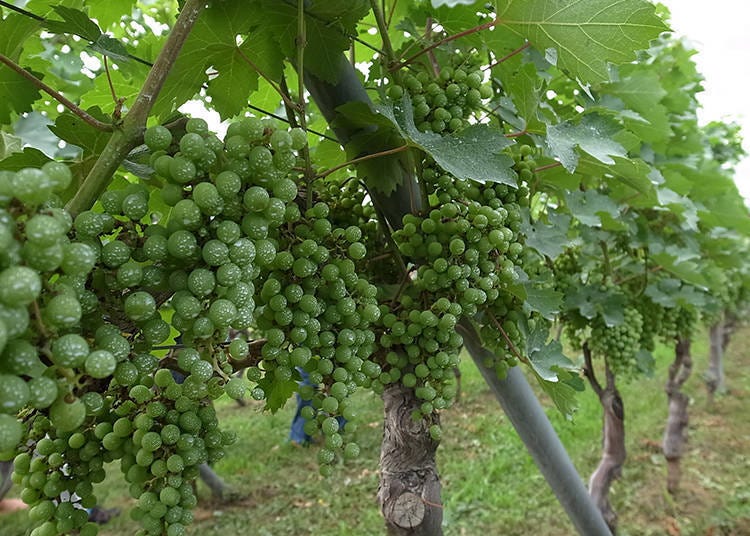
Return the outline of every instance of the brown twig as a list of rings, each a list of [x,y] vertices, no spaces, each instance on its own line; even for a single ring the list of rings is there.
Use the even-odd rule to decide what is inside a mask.
[[[592,358],[592,354],[587,342],[584,342],[582,349],[583,351],[585,365],[583,370],[584,374],[588,379],[591,386],[597,396],[600,397],[603,392],[603,389],[597,378],[593,367]]]
[[[536,173],[561,166],[562,164],[559,162],[556,162],[538,167],[533,170],[534,173]]]
[[[485,67],[481,70],[490,70],[496,66],[504,62],[523,51],[531,46],[531,42],[526,42],[525,44],[513,51]]]
[[[291,100],[290,99],[273,80],[264,73],[240,48],[236,48],[237,53],[239,54],[240,58],[256,71],[281,97],[285,105],[294,108],[298,106]]]
[[[0,63],[4,64],[18,74],[55,99],[85,122],[98,130],[109,132],[114,130],[113,125],[98,120],[69,100],[60,93],[49,86],[6,56],[0,53]]]
[[[385,156],[402,152],[409,149],[409,145],[404,145],[392,149],[370,154],[350,160],[318,174],[317,174],[316,178],[323,178],[343,168],[368,160],[379,157]]]
[[[500,23],[499,19],[497,19],[483,24],[446,37],[420,50],[405,60],[398,63],[390,69],[391,71],[405,66],[411,63],[420,56],[444,44],[463,37],[491,28]]]

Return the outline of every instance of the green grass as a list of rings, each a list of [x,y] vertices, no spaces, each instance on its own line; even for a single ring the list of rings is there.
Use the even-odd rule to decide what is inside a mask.
[[[667,411],[663,385],[671,355],[661,348],[654,377],[622,384],[628,439],[628,457],[622,479],[616,482],[610,495],[620,518],[620,535],[705,534],[750,534],[750,414],[745,410],[750,397],[750,374],[743,366],[742,350],[750,343],[750,328],[736,334],[725,362],[730,392],[708,409],[701,374],[705,370],[707,349],[704,336],[693,346],[694,372],[685,389],[692,397],[689,447],[683,462],[683,486],[675,498],[665,492],[665,464],[659,448]],[[258,404],[241,408],[224,401],[218,407],[225,427],[236,430],[239,440],[215,468],[235,491],[232,502],[215,503],[206,488],[199,487],[201,502],[190,534],[206,536],[313,534],[326,536],[373,535],[385,533],[375,498],[383,404],[373,395],[362,394],[356,398],[361,424],[355,435],[363,450],[359,459],[339,466],[331,479],[319,477],[315,457],[317,447],[298,448],[286,443],[293,402],[275,415],[262,414]],[[576,533],[544,482],[510,424],[468,359],[462,364],[464,396],[458,405],[442,414],[443,440],[437,455],[443,487],[445,535],[567,535]],[[601,413],[596,397],[588,390],[580,396],[580,409],[571,423],[552,410],[547,413],[585,481],[599,460]],[[127,496],[125,484],[114,465],[106,482],[98,487],[104,505],[122,507],[124,514],[104,527],[102,535],[133,535],[137,526],[126,513],[134,504]],[[5,515],[0,521],[3,536],[20,536],[29,528],[23,512]]]

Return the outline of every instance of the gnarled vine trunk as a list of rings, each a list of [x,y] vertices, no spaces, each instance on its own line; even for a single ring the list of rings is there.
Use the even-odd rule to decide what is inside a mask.
[[[592,497],[610,529],[614,534],[617,524],[617,515],[611,505],[609,498],[609,493],[612,483],[621,476],[622,468],[626,458],[624,418],[624,408],[622,399],[616,386],[616,377],[605,360],[606,383],[604,387],[599,383],[592,367],[591,351],[585,343],[583,349],[585,360],[585,374],[592,388],[597,395],[603,410],[603,437],[602,456],[599,464],[591,476],[589,482],[589,492]]]
[[[416,397],[413,390],[400,385],[393,385],[385,390],[383,394],[385,419],[380,461],[380,480],[378,499],[389,534],[395,536],[438,536],[442,534],[442,518],[441,487],[435,458],[438,442],[432,439],[429,430],[432,425],[440,423],[436,413],[419,420],[412,419],[412,412],[419,408],[420,402]]]
[[[677,342],[675,348],[675,358],[669,369],[668,379],[665,388],[668,398],[668,404],[669,412],[663,440],[663,452],[667,462],[667,489],[672,495],[678,490],[681,477],[681,460],[684,450],[689,419],[688,412],[689,397],[681,391],[681,387],[689,377],[692,371],[692,360],[690,354],[690,340],[680,338]]]
[[[714,398],[717,393],[721,393],[726,389],[723,365],[723,351],[725,347],[725,330],[723,319],[712,325],[709,331],[710,348],[709,361],[709,366],[705,374],[705,382],[708,393],[709,404],[713,403]]]

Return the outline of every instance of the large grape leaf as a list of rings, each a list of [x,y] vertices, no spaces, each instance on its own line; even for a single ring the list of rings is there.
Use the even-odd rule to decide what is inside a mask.
[[[107,29],[113,24],[121,21],[124,15],[130,15],[135,4],[137,0],[119,0],[115,2],[111,0],[87,0],[86,4],[89,10],[90,16],[99,22],[100,27]]]
[[[8,57],[13,61],[17,61],[20,56],[25,40],[37,32],[40,26],[38,21],[12,13],[0,20],[0,53]]]
[[[629,62],[635,59],[634,51],[648,48],[650,41],[668,28],[656,14],[654,5],[644,0],[499,0],[497,17],[505,29],[528,41],[541,52],[551,48],[556,51],[558,66],[583,83],[596,84],[609,80],[608,63],[618,64]]]
[[[601,194],[594,190],[589,190],[585,191],[573,191],[566,194],[566,203],[569,210],[578,221],[587,226],[598,227],[602,225],[602,214],[608,214],[611,218],[616,219],[619,215],[619,210],[617,205],[612,199],[605,195]]]
[[[540,220],[530,224],[527,217],[524,221],[523,233],[526,237],[526,245],[534,249],[540,253],[552,259],[556,259],[571,242],[567,235],[572,218],[569,215],[553,212],[548,215],[549,223],[545,223]]]
[[[596,114],[591,114],[583,117],[577,124],[569,121],[549,126],[547,130],[547,141],[552,152],[566,169],[571,172],[575,171],[580,158],[574,149],[578,147],[604,164],[615,164],[613,156],[626,157],[626,151],[621,145],[611,138],[620,130],[620,126],[604,117]]]
[[[665,142],[670,136],[669,120],[666,107],[659,103],[667,94],[666,90],[661,86],[659,73],[642,68],[623,76],[617,81],[607,85],[604,91],[620,99],[627,107],[636,112],[645,122],[629,120],[625,124],[644,141],[655,143],[660,141]]]
[[[352,36],[356,35],[356,23],[370,11],[370,3],[365,0],[313,0],[305,4],[305,21],[306,43],[304,55],[304,67],[319,78],[332,83],[336,82],[339,70],[340,53],[349,48]],[[263,14],[257,34],[261,39],[268,39],[277,44],[277,48],[286,56],[292,58],[296,57],[298,32],[297,3],[277,0],[263,0],[261,9]]]
[[[12,71],[4,65],[0,65],[0,124],[9,124],[13,113],[20,114],[31,110],[33,103],[41,97],[40,93],[37,87],[33,84]],[[41,74],[37,73],[31,73],[40,78]]]
[[[405,96],[399,103],[379,106],[378,111],[385,117],[389,118],[409,144],[419,148],[431,156],[442,169],[458,178],[482,182],[495,182],[517,186],[517,176],[512,169],[513,161],[509,156],[501,153],[502,149],[512,144],[500,131],[483,124],[472,125],[454,135],[442,136],[432,132],[423,132],[418,130],[414,122],[411,100]]]
[[[545,126],[539,118],[538,113],[540,101],[539,95],[542,85],[542,81],[538,74],[537,67],[532,63],[522,63],[522,56],[517,56],[503,63],[495,69],[501,81],[503,89],[511,99],[516,108],[517,115],[524,120],[524,131],[543,134],[545,130]]]

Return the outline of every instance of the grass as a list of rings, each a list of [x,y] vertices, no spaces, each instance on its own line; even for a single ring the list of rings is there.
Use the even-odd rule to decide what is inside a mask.
[[[694,372],[685,389],[692,398],[688,451],[683,461],[682,490],[674,497],[665,492],[665,464],[659,448],[667,411],[663,385],[671,355],[663,348],[659,350],[655,377],[622,384],[628,439],[628,457],[622,479],[616,482],[610,496],[619,515],[621,535],[750,535],[750,443],[750,372],[744,367],[742,351],[750,342],[750,328],[736,333],[725,361],[730,392],[708,407],[700,373],[706,368],[707,347],[704,336],[693,346]],[[207,536],[312,534],[325,536],[376,535],[385,533],[376,500],[382,404],[376,396],[362,394],[356,399],[361,423],[356,435],[363,452],[359,459],[340,465],[330,479],[319,477],[315,456],[317,448],[297,448],[285,442],[294,408],[291,402],[275,415],[262,414],[259,404],[240,408],[229,402],[220,403],[219,410],[224,426],[235,430],[239,438],[215,468],[235,491],[232,502],[215,503],[206,488],[199,487],[201,502],[189,534]],[[445,535],[489,534],[562,536],[576,533],[469,359],[462,364],[464,395],[459,404],[442,414],[443,440],[437,455],[443,486]],[[601,412],[595,396],[588,390],[580,396],[580,409],[571,423],[550,409],[550,418],[584,480],[599,461]],[[133,534],[138,526],[126,514],[133,504],[115,466],[106,481],[97,487],[104,505],[123,509],[123,514],[104,527],[100,533],[108,536]],[[5,515],[0,521],[3,536],[21,536],[29,528],[24,511]]]

